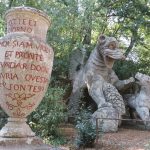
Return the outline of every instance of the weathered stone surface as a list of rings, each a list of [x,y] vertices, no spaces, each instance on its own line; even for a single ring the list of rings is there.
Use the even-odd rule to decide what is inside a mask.
[[[0,68],[1,82],[0,93],[1,91],[0,103],[3,110],[10,116],[16,118],[23,118],[30,114],[40,103],[47,89],[49,83],[49,79],[51,74],[53,62],[53,51],[51,47],[50,47],[44,42],[32,37],[25,33],[17,33],[9,34],[4,37],[0,40],[1,43],[10,43],[7,45],[0,45],[1,54],[0,61]]]
[[[47,30],[50,25],[49,17],[43,12],[33,8],[27,7],[17,7],[11,9],[6,12],[5,16],[7,24],[7,35],[1,38],[0,39],[0,91],[1,95],[0,100],[0,105],[9,117],[8,119],[8,123],[4,126],[0,132],[0,150],[49,150],[54,148],[44,144],[41,139],[35,137],[35,135],[26,123],[26,117],[38,106],[42,99],[47,89],[52,70],[54,53],[52,48],[46,43],[46,36]]]
[[[12,137],[17,138],[30,137],[34,137],[35,135],[34,131],[33,133],[30,127],[28,127],[30,126],[26,124],[27,119],[23,118],[24,119],[18,118],[8,118],[8,123],[1,129],[0,133],[0,137],[6,137],[4,138],[8,137],[8,138]]]
[[[15,7],[13,8],[12,8],[6,12],[5,16],[7,24],[7,34],[12,33],[18,32],[27,33],[33,37],[35,37],[41,40],[45,41],[46,39],[46,37],[47,31],[50,25],[50,20],[48,16],[42,11],[38,10],[34,8],[28,7]]]
[[[75,79],[73,79],[73,86],[72,95],[81,90],[83,88],[87,87],[88,89],[89,94],[91,97],[96,103],[98,107],[98,109],[95,115],[93,116],[98,118],[102,117],[101,115],[104,111],[104,116],[110,116],[111,119],[111,113],[108,111],[114,112],[113,115],[116,119],[117,117],[121,118],[121,117],[125,112],[125,107],[124,102],[122,97],[119,93],[117,89],[121,89],[125,86],[133,82],[134,82],[134,78],[131,78],[127,80],[120,81],[115,73],[112,69],[114,62],[119,59],[124,59],[124,57],[123,52],[119,49],[119,45],[117,40],[113,37],[108,37],[103,35],[99,37],[97,45],[90,55],[90,56],[86,64],[81,69],[76,72]],[[118,127],[118,123],[114,124],[114,120],[109,120],[111,121],[106,121],[105,126],[105,131],[112,131],[117,129]],[[73,107],[73,99],[71,99],[69,105]],[[74,103],[76,107],[77,106],[75,101]],[[70,109],[71,112],[74,109]],[[111,125],[108,124],[112,124],[112,128]],[[104,108],[104,110],[101,109]]]
[[[135,109],[137,113],[140,117],[144,122],[146,124],[150,124],[150,122],[147,122],[143,120],[147,120],[150,121],[150,112],[149,114],[150,108],[150,76],[140,73],[136,73],[135,78],[139,81],[137,82],[140,86],[140,90],[139,92],[134,94],[129,97],[128,98],[127,102],[130,107]]]
[[[92,120],[93,124],[97,124],[96,123],[96,118],[106,118],[104,119],[99,119],[97,120],[98,122],[98,127],[100,131],[107,132],[116,132],[118,129],[119,121],[117,120],[109,120],[112,119],[116,119],[114,118],[118,119],[119,118],[118,115],[119,115],[116,109],[110,106],[109,107],[107,106],[105,107],[104,105],[101,109],[100,107],[97,111],[96,110],[92,116]]]
[[[60,148],[56,148],[52,146],[44,144],[40,138],[34,137],[30,138],[32,137],[28,138],[30,137],[26,138],[0,138],[0,150],[61,150]]]
[[[2,137],[30,137],[34,136],[34,134],[25,122],[24,118],[30,114],[40,103],[47,89],[49,83],[49,79],[52,71],[53,61],[54,54],[52,48],[45,42],[47,30],[50,24],[48,17],[45,13],[36,9],[28,7],[17,7],[11,9],[6,12],[5,16],[7,24],[7,35],[0,39],[0,73],[0,91],[1,95],[0,100],[0,105],[10,118],[4,128],[1,130],[0,135]]]

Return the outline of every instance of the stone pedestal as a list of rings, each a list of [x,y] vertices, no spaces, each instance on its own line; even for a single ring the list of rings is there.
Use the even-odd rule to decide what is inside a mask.
[[[61,150],[60,148],[56,148],[45,144],[43,142],[40,138],[36,137],[30,137],[26,138],[0,138],[0,150]]]
[[[28,137],[34,137],[35,135],[32,131],[30,127],[26,124],[27,119],[25,118],[8,118],[8,123],[4,126],[0,132],[0,137],[10,138],[11,137],[19,138]]]
[[[117,120],[113,120],[114,118],[119,119],[115,116],[118,116],[118,112],[112,107],[102,107],[104,108],[100,108],[96,111],[94,113],[92,116],[92,121],[94,125],[96,122],[96,118],[99,118],[98,121],[98,127],[100,131],[105,132],[116,132],[118,129],[119,121]],[[106,118],[104,119],[100,119],[101,118]]]

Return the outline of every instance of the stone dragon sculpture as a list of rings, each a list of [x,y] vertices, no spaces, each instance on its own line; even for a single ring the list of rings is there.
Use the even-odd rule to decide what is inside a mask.
[[[97,44],[95,48],[91,53],[85,65],[83,65],[77,70],[73,79],[73,88],[72,93],[70,97],[69,105],[68,109],[70,114],[75,114],[76,110],[74,106],[78,107],[77,100],[78,102],[77,97],[75,99],[74,97],[78,92],[81,97],[81,89],[86,88],[88,89],[88,92],[91,97],[95,102],[99,108],[94,112],[93,116],[93,120],[96,118],[121,118],[121,117],[125,112],[125,105],[122,97],[119,93],[117,89],[121,89],[125,86],[133,82],[134,82],[134,78],[130,78],[126,80],[119,80],[117,76],[113,70],[112,69],[115,60],[123,59],[125,58],[122,51],[119,48],[119,44],[117,40],[113,37],[108,37],[104,35],[100,35]],[[118,120],[101,120],[99,121],[103,121],[103,131],[106,132],[113,131],[117,131],[119,122]]]

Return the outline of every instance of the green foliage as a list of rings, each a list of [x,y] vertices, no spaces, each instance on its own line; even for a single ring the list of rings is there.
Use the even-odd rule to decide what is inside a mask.
[[[62,101],[62,97],[65,91],[63,88],[59,88],[54,87],[56,88],[48,88],[48,90],[43,100],[39,106],[29,117],[29,124],[33,130],[34,131],[35,131],[37,135],[41,136],[46,142],[52,141],[55,139],[60,138],[59,135],[58,127],[60,123],[64,121],[65,114],[64,111],[65,107]]]
[[[3,36],[5,33],[5,24],[3,16],[4,12],[5,14],[6,8],[6,7],[4,3],[0,1],[0,36]]]
[[[78,130],[78,135],[76,141],[77,147],[89,147],[93,146],[94,142],[96,138],[96,129],[95,125],[93,125],[90,119],[91,119],[91,117],[92,113],[88,110],[81,110],[81,111],[78,115],[76,119],[77,123],[76,126],[77,132]]]
[[[139,61],[138,59],[139,67],[139,71],[146,74],[150,75],[150,70],[149,66],[150,62],[150,47],[149,49],[150,44],[149,43],[150,37],[147,37],[147,40],[145,40],[145,43],[143,42],[137,47],[136,52],[138,53]]]
[[[0,130],[7,122],[7,117],[8,117],[5,113],[1,108],[0,106]]]
[[[83,1],[74,0],[70,1],[66,0],[55,0],[51,1],[47,0],[10,0],[6,1],[0,1],[0,14],[4,14],[5,10],[15,6],[29,6],[37,8],[45,11],[50,17],[52,21],[51,27],[48,33],[48,43],[54,48],[55,52],[55,57],[54,61],[53,74],[57,80],[60,76],[63,78],[68,78],[68,71],[69,57],[74,47],[78,45],[82,45],[86,44],[90,47],[93,47],[96,43],[97,38],[99,34],[103,34],[115,36],[119,39],[121,38],[128,41],[128,44],[124,44],[123,48],[127,56],[132,50],[137,53],[138,53],[140,58],[141,53],[134,50],[138,48],[142,49],[145,47],[149,48],[148,42],[150,30],[149,26],[150,26],[149,18],[150,14],[150,5],[149,1],[145,0],[123,0],[119,1],[113,0],[81,0]],[[3,18],[0,18],[0,35],[4,35],[4,23]],[[143,61],[144,65],[148,62]],[[140,63],[142,68],[141,61]]]
[[[130,60],[126,61],[116,61],[115,66],[114,64],[114,69],[120,80],[128,79],[130,77],[134,77],[137,72],[138,72],[139,66],[138,64]]]

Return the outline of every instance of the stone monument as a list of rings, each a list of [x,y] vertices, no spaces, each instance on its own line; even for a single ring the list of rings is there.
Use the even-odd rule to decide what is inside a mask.
[[[124,101],[122,97],[118,91],[122,89],[126,86],[134,82],[134,78],[132,77],[126,80],[119,80],[113,69],[112,70],[115,61],[120,59],[124,59],[125,58],[122,51],[119,47],[119,44],[115,37],[109,37],[104,35],[100,35],[97,44],[95,48],[91,53],[85,65],[80,68],[82,69],[76,69],[75,75],[73,79],[73,89],[70,98],[68,110],[69,110],[69,115],[74,115],[77,109],[73,108],[80,105],[76,103],[78,102],[78,98],[82,96],[81,95],[82,89],[87,88],[89,94],[96,104],[98,109],[94,112],[92,120],[93,120],[93,123],[96,123],[95,119],[98,118],[106,118],[105,120],[101,119],[99,119],[99,125],[103,123],[102,130],[105,132],[113,132],[118,130],[119,121],[117,120],[108,120],[112,118],[117,119],[121,119],[123,114],[125,114],[125,106]],[[76,95],[79,95],[77,99]]]
[[[150,126],[150,111],[149,113],[150,109],[150,76],[143,74],[138,72],[137,74],[136,72],[135,78],[137,81],[135,82],[139,85],[140,89],[139,91],[135,91],[135,93],[134,94],[126,95],[126,97],[125,97],[127,101],[128,106],[131,108],[135,109],[137,114],[140,118],[141,119],[142,119],[144,124]]]
[[[47,15],[43,12],[39,10],[33,8],[27,7],[17,7],[11,9],[6,12],[5,17],[7,24],[7,34],[0,39],[0,101],[0,105],[9,117],[8,119],[8,123],[4,126],[0,132],[0,150],[10,149],[23,150],[21,149],[31,150],[38,149],[43,150],[50,149],[38,138],[34,134],[26,123],[26,117],[38,106],[42,99],[47,89],[52,70],[53,62],[53,58],[54,54],[52,49],[46,42],[46,35],[48,28],[50,25],[50,21]]]

